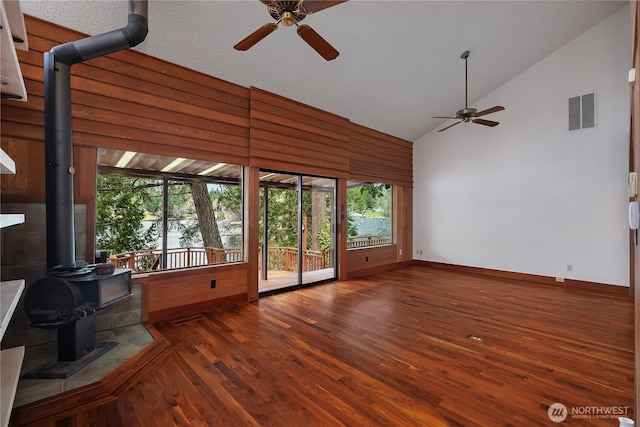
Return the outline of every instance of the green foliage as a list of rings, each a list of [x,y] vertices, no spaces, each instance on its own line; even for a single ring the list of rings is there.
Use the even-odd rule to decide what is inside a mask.
[[[391,187],[381,183],[369,183],[347,189],[347,206],[349,212],[355,212],[368,217],[390,217],[391,207]]]
[[[271,247],[289,247],[294,248],[298,246],[298,194],[295,188],[290,189],[276,188],[271,187],[268,194],[269,206],[268,213],[269,231],[268,242]],[[331,247],[332,239],[330,218],[332,206],[332,197],[325,197],[325,219],[317,236],[311,236],[311,225],[313,220],[312,191],[306,190],[302,192],[303,214],[307,219],[307,227],[308,237],[306,250],[312,247],[312,240],[317,239],[320,249],[327,249]],[[261,188],[260,204],[259,209],[262,214],[264,207],[264,188]],[[260,220],[259,243],[262,246],[264,229],[264,224]]]
[[[358,235],[357,227],[355,226],[353,218],[348,215],[347,216],[347,236],[349,237],[353,237]]]
[[[147,196],[144,201],[144,208],[147,213],[157,218],[162,218],[163,198],[163,185],[162,180],[147,180],[155,184],[148,188],[147,192]]]
[[[111,254],[142,250],[153,249],[158,238],[157,223],[153,224],[148,230],[142,232],[142,221],[145,217],[145,204],[150,202],[153,185],[155,185],[152,180],[109,176],[97,176],[96,232],[96,245],[98,249],[106,250]]]
[[[174,220],[191,219],[196,217],[195,209],[190,187],[188,183],[180,181],[171,180],[169,181],[168,194],[168,218],[170,221]]]
[[[320,249],[323,250],[330,249],[332,244],[331,225],[330,221],[325,221],[323,224],[318,237],[320,244]]]
[[[210,193],[216,212],[216,217],[235,221],[242,221],[242,189],[240,185],[220,184],[216,184],[211,186]]]
[[[181,247],[195,246],[201,239],[201,227],[198,221],[189,184],[178,181],[170,181],[168,206],[169,210],[169,219],[168,224],[169,230],[180,232],[179,243]],[[214,217],[219,220],[242,221],[242,189],[240,185],[220,184],[208,184],[209,195],[214,209]],[[235,247],[241,247],[240,242]]]
[[[114,176],[99,176],[97,187],[97,248],[108,250],[111,254],[152,249],[155,248],[160,235],[159,231],[161,218],[163,217],[163,181],[159,179],[149,179]],[[179,242],[182,247],[193,246],[202,238],[189,183],[171,179],[168,183],[168,229],[180,232]],[[209,184],[210,194],[217,218],[235,221],[235,228],[242,220],[242,190],[240,185]],[[142,232],[142,221],[150,217],[157,219],[147,231]]]
[[[347,205],[349,214],[347,217],[347,233],[348,237],[356,237],[360,235],[356,223],[361,221],[356,217],[378,218],[382,219],[391,217],[392,201],[392,188],[388,185],[380,183],[369,183],[353,187],[347,189]],[[369,230],[369,233],[374,233],[381,236],[391,236],[390,221],[388,226],[376,231]]]
[[[270,246],[279,247],[297,247],[298,243],[298,195],[296,190],[283,189],[277,188],[268,188],[269,205],[268,214],[269,231],[268,242]],[[260,244],[262,244],[264,225],[261,221],[260,228]],[[260,197],[260,212],[262,212],[264,204],[264,197]],[[263,188],[260,192],[264,192]]]

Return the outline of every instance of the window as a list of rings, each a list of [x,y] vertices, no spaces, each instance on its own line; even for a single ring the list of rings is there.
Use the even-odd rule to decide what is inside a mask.
[[[371,246],[388,245],[392,243],[392,223],[391,219],[392,205],[392,187],[382,183],[365,183],[349,181],[347,191],[347,212],[348,216],[347,233],[347,248],[352,249]]]
[[[119,268],[130,268],[137,272],[144,272],[243,261],[243,248],[242,166],[188,159],[102,149],[98,151],[98,167],[96,213],[96,249],[107,251],[107,258]]]

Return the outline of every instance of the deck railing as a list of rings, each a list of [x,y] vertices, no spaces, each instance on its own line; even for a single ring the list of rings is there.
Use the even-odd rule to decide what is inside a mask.
[[[166,266],[162,265],[162,249],[126,252],[110,256],[108,260],[114,264],[116,268],[127,268],[139,273],[165,269],[173,269],[204,265],[242,261],[242,252],[240,248],[185,247],[167,249]],[[286,247],[269,247],[269,261],[268,270],[277,271],[296,271],[298,264],[298,248]],[[306,250],[303,254],[303,271],[312,271],[333,267],[332,263],[331,250],[316,251]],[[391,239],[387,237],[373,236],[361,238],[348,239],[347,245],[348,249],[391,244]],[[262,246],[258,251],[258,268],[262,269]]]
[[[297,271],[298,265],[298,249],[291,247],[269,247],[268,263],[267,269],[271,271]],[[303,252],[303,271],[313,271],[332,267],[331,254],[331,250],[314,251],[308,250]],[[258,248],[258,269],[262,270],[262,247]]]
[[[108,260],[114,264],[116,268],[129,268],[139,273],[163,269],[172,269],[221,263],[242,261],[242,254],[240,248],[231,248],[225,249],[206,247],[188,247],[184,248],[172,248],[167,250],[166,266],[162,266],[162,250],[133,251],[110,256]]]
[[[347,238],[347,249],[359,248],[371,246],[388,245],[392,243],[391,237],[387,236],[363,236],[361,237]]]
[[[114,264],[116,268],[126,268],[131,269],[138,273],[167,269],[172,269],[221,263],[242,261],[241,248],[232,248],[224,249],[205,247],[168,248],[166,266],[162,266],[162,250],[131,251],[110,256],[109,261]],[[297,248],[288,248],[274,247],[269,249],[269,270],[288,271],[297,271]],[[303,271],[311,271],[331,267],[330,251],[305,251],[303,261]],[[259,270],[262,263],[262,248],[259,248]]]

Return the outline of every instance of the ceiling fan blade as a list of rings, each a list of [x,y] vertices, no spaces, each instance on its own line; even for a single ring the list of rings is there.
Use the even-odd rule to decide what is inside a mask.
[[[272,3],[272,1],[270,0],[260,0],[261,2],[267,6],[271,5]]]
[[[269,23],[264,25],[252,33],[244,39],[236,44],[234,47],[236,50],[245,51],[249,49],[268,35],[277,29],[277,24],[273,23]]]
[[[434,116],[431,118],[446,119],[458,119],[458,117],[442,116]]]
[[[335,59],[340,53],[334,48],[314,30],[308,25],[303,24],[298,26],[297,32],[300,37],[304,40],[318,53],[327,61]]]
[[[442,132],[454,126],[460,124],[458,123],[462,123],[462,121],[457,121],[459,122],[456,122],[444,128],[439,130],[438,132]]]
[[[500,123],[498,122],[492,121],[484,119],[473,119],[472,122],[477,124],[486,125],[484,126],[494,127],[498,125]]]
[[[474,115],[474,117],[478,117],[496,112],[504,110],[505,108],[501,106],[494,106],[494,107],[478,112]]]
[[[297,5],[301,10],[306,13],[314,13],[319,11],[336,5],[348,1],[346,0],[333,0],[329,1],[321,0],[303,0]]]

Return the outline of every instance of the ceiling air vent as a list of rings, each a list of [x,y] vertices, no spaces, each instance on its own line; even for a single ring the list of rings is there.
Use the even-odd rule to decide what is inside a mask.
[[[573,131],[582,129],[595,128],[596,119],[595,110],[595,93],[590,93],[580,96],[572,97],[568,99],[568,114],[569,131]]]

